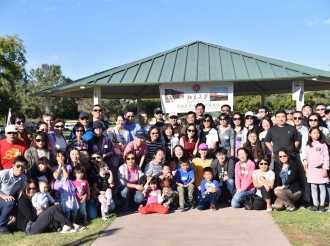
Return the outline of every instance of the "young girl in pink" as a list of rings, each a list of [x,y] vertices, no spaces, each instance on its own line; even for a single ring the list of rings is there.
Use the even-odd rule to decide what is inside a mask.
[[[312,127],[309,131],[309,137],[306,148],[306,153],[307,165],[305,168],[308,183],[311,183],[311,189],[313,202],[314,206],[311,207],[309,211],[314,211],[325,212],[324,204],[326,197],[326,184],[329,180],[327,173],[327,170],[329,170],[329,154],[327,145],[321,140],[322,134],[318,127]],[[320,201],[318,198],[318,188],[320,191]]]
[[[159,179],[155,177],[154,177],[150,180],[149,185],[149,187],[145,193],[145,196],[147,200],[147,203],[145,207],[141,205],[138,210],[141,214],[147,214],[154,213],[167,214],[168,212],[168,208],[161,205],[162,201],[163,201],[160,188],[158,190],[159,184]]]
[[[81,166],[77,166],[74,170],[75,181],[71,181],[76,189],[75,191],[77,200],[79,204],[79,210],[82,216],[83,216],[84,222],[85,224],[89,223],[89,222],[87,218],[86,205],[86,201],[89,200],[90,196],[90,189],[88,181],[84,178],[84,174],[85,174],[84,170]],[[73,223],[75,223],[78,212],[78,208],[72,210],[72,219]]]

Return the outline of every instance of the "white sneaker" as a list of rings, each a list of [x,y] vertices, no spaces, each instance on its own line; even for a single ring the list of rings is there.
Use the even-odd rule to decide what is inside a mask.
[[[108,219],[108,217],[104,215],[103,217],[102,215],[102,220],[107,221]]]
[[[268,212],[272,212],[273,209],[271,208],[267,208],[266,211]]]

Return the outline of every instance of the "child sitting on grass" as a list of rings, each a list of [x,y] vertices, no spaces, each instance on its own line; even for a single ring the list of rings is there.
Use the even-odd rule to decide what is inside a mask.
[[[178,208],[178,193],[174,190],[178,189],[175,181],[171,173],[170,167],[169,163],[164,163],[162,166],[162,173],[160,173],[159,177],[161,182],[162,192],[163,202],[163,206],[167,207],[168,208],[172,207],[173,208]]]
[[[180,206],[179,208],[181,212],[185,211],[185,196],[186,190],[188,193],[188,200],[187,204],[188,208],[194,208],[193,195],[195,186],[194,188],[193,181],[194,183],[195,179],[194,171],[189,169],[189,158],[185,156],[184,156],[180,158],[180,166],[181,166],[177,171],[174,178],[176,180],[177,188],[179,195],[179,202]]]
[[[204,180],[202,180],[200,185],[202,198],[199,203],[197,207],[198,210],[204,210],[210,208],[214,211],[216,211],[217,210],[216,205],[218,198],[220,195],[220,190],[218,182],[215,180],[213,180],[213,172],[211,167],[204,167],[203,172]]]
[[[138,210],[141,214],[147,214],[154,213],[167,214],[168,212],[168,208],[162,205],[161,204],[163,199],[162,198],[161,192],[159,188],[159,180],[157,177],[153,177],[150,181],[149,183],[149,187],[145,193],[144,193],[146,200],[147,198],[147,205],[143,207],[141,204]]]

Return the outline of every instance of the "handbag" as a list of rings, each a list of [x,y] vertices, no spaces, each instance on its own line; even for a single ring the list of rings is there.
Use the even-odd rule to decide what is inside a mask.
[[[123,152],[122,147],[114,147],[114,149],[115,155],[119,156],[123,154]],[[113,142],[114,144],[118,144],[121,143],[117,140],[116,133],[114,132],[112,132],[113,136]]]
[[[266,201],[261,197],[255,194],[253,194],[245,196],[244,206],[245,210],[260,210],[265,209],[266,205]]]

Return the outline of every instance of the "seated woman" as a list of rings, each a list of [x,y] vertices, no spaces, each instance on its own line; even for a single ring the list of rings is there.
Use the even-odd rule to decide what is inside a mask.
[[[38,187],[37,182],[33,179],[27,179],[24,184],[22,192],[22,196],[18,200],[18,208],[17,225],[18,229],[24,232],[28,235],[32,235],[44,232],[48,230],[50,224],[54,221],[58,222],[61,225],[62,229],[60,233],[70,233],[75,232],[82,231],[86,230],[86,227],[80,226],[77,224],[71,224],[63,215],[61,206],[57,205],[41,210],[36,213],[34,210],[31,199],[36,193]]]
[[[287,212],[292,212],[296,210],[295,206],[293,205],[293,201],[298,200],[301,196],[302,192],[299,175],[298,169],[298,165],[297,161],[292,158],[289,153],[286,149],[283,148],[278,151],[279,161],[280,159],[279,165],[275,165],[275,172],[277,183],[277,187],[273,190],[277,198],[274,204],[274,209],[278,210],[282,210],[285,208]]]
[[[243,148],[239,148],[237,152],[238,152],[237,155],[239,159],[235,166],[235,183],[237,191],[236,192],[232,199],[231,204],[232,208],[237,208],[241,207],[245,199],[245,195],[250,195],[255,193],[255,189],[253,185],[252,176],[253,172],[255,169],[255,163],[249,159],[248,158],[248,153],[247,149]]]
[[[212,167],[214,180],[218,181],[221,187],[221,191],[225,194],[226,200],[231,201],[233,192],[235,186],[234,177],[234,169],[235,165],[233,159],[227,157],[227,149],[223,148],[224,147],[220,147],[216,149],[215,154],[216,158],[212,160],[210,167]]]
[[[265,157],[262,157],[258,159],[257,164],[259,167],[259,169],[253,171],[253,184],[254,186],[257,190],[256,195],[263,198],[265,201],[267,206],[267,210],[268,212],[272,211],[271,200],[272,190],[274,186],[275,178],[275,174],[273,171],[269,170],[269,163],[270,165],[269,159]],[[260,204],[256,202],[253,205],[253,206],[255,210],[260,210],[264,209],[264,203]]]
[[[133,203],[132,204],[131,208],[135,211],[138,207],[140,203],[144,200],[143,189],[144,191],[145,174],[141,171],[140,167],[135,164],[136,156],[134,152],[127,152],[125,156],[125,163],[119,167],[118,174],[119,182],[120,188],[119,186],[120,193],[122,197],[122,202],[123,206],[122,213],[127,214],[128,213],[129,203]]]

